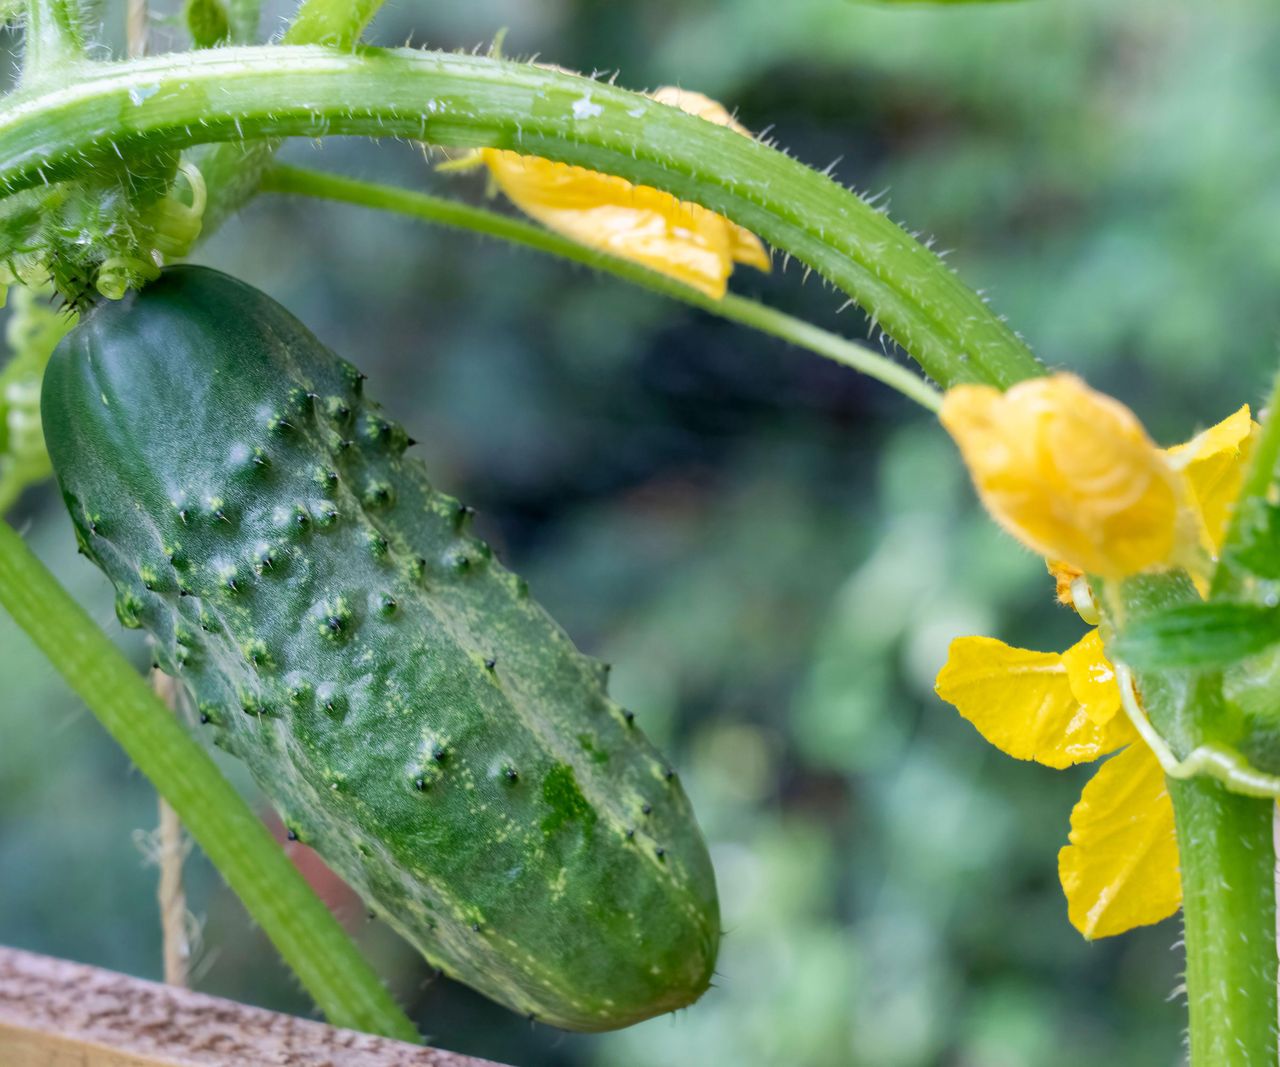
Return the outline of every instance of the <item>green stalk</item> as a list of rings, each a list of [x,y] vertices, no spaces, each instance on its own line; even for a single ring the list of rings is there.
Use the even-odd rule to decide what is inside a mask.
[[[1277,961],[1275,907],[1274,801],[1229,793],[1220,782],[1201,777],[1179,781],[1168,779],[1175,812],[1183,888],[1186,953],[1186,985],[1190,1015],[1189,1038],[1192,1067],[1247,1067],[1276,1064],[1280,1047],[1277,1031]],[[1210,594],[1214,599],[1251,597],[1246,577],[1229,557],[1247,535],[1245,501],[1267,500],[1280,454],[1280,375],[1267,402],[1267,414],[1253,447],[1236,507],[1222,547]],[[1201,721],[1193,723],[1199,733],[1214,728],[1215,704],[1201,708]]]
[[[751,327],[869,375],[936,413],[942,396],[917,375],[883,355],[758,302],[730,294],[718,299],[642,265],[592,249],[522,220],[436,196],[278,164],[265,171],[260,191],[321,198],[397,213],[429,222],[495,237],[590,267],[734,322]]]
[[[1231,794],[1218,782],[1203,778],[1169,781],[1177,828],[1183,895],[1186,953],[1186,991],[1190,1016],[1189,1037],[1191,1067],[1275,1067],[1278,1054],[1277,1015],[1277,964],[1275,910],[1275,857],[1272,832],[1275,802]]]
[[[509,148],[622,176],[704,205],[755,231],[776,248],[812,267],[855,300],[944,387],[971,380],[1005,386],[1043,371],[1026,347],[940,259],[861,198],[775,149],[642,96],[578,76],[492,58],[409,50],[362,49],[354,53],[311,47],[221,48],[95,67],[92,75],[46,95],[21,94],[0,115],[0,188],[10,193],[75,174],[96,159],[129,150],[177,149],[215,141],[338,134],[406,137],[454,147]]]
[[[32,553],[12,527],[0,521],[0,602],[174,809],[332,1024],[411,1041],[419,1040],[417,1032],[324,904],[319,900],[255,814],[124,657]]]
[[[1248,766],[1234,747],[1238,725],[1223,697],[1221,671],[1147,670],[1140,673],[1136,693],[1127,667],[1116,660],[1116,675],[1124,708],[1167,773],[1166,782],[1173,803],[1182,886],[1191,1067],[1241,1067],[1277,1063],[1277,960],[1275,910],[1274,797],[1246,796],[1228,789],[1265,788],[1267,776]],[[1184,571],[1168,571],[1105,584],[1103,592],[1108,609],[1102,625],[1119,629],[1106,640],[1123,639],[1125,623],[1201,599]],[[1147,717],[1159,733],[1154,739],[1142,725]],[[1184,777],[1197,764],[1202,774]]]

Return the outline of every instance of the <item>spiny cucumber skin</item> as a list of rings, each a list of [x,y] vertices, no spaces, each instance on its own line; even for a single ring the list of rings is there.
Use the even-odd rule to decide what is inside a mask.
[[[49,451],[82,548],[112,579],[121,621],[150,631],[160,667],[184,681],[214,742],[245,760],[293,834],[315,849],[436,966],[515,1010],[563,1028],[612,1029],[689,1004],[707,988],[719,943],[718,902],[707,850],[679,781],[605,689],[606,669],[581,653],[467,526],[471,511],[430,487],[422,464],[403,455],[409,439],[363,395],[362,377],[267,296],[217,271],[180,266],[140,293],[98,308],[61,343],[46,372],[42,404]]]

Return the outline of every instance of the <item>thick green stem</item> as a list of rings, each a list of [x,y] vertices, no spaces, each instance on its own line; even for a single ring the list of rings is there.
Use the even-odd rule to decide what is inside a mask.
[[[398,136],[458,147],[490,146],[507,148],[612,173],[708,206],[759,234],[774,247],[812,267],[850,295],[943,386],[976,380],[1002,386],[1043,371],[1026,347],[940,259],[859,197],[773,148],[645,97],[581,77],[491,58],[400,49],[347,52],[311,47],[219,49],[96,67],[93,76],[43,96],[19,95],[0,116],[0,188],[11,193],[73,174],[100,158],[130,149],[178,148],[224,140],[334,134]]]
[[[414,1028],[323,903],[315,895],[258,818],[135,670],[8,525],[0,522],[0,602],[78,694],[174,809],[332,1024],[412,1041],[418,1039]]]
[[[1190,1014],[1189,1036],[1192,1067],[1250,1067],[1276,1064],[1280,1051],[1277,1030],[1277,960],[1275,910],[1274,800],[1235,795],[1218,782],[1203,777],[1169,782],[1177,827],[1184,902],[1187,995]],[[1255,441],[1211,589],[1215,599],[1252,595],[1244,574],[1230,557],[1246,536],[1247,504],[1267,499],[1280,455],[1280,375],[1269,399],[1262,431]],[[1201,715],[1193,724],[1202,733],[1221,719],[1221,697],[1216,695],[1216,704],[1196,705]]]
[[[1232,794],[1213,779],[1168,780],[1175,811],[1183,891],[1186,953],[1186,990],[1190,1017],[1189,1038],[1192,1067],[1273,1067],[1277,1062],[1277,962],[1275,912],[1274,802]]]
[[[491,236],[588,266],[716,315],[769,334],[876,378],[933,412],[939,409],[941,396],[916,374],[885,356],[801,320],[751,300],[730,294],[718,299],[639,264],[586,247],[525,221],[440,197],[279,164],[265,172],[261,191],[323,198],[406,215],[425,221]]]

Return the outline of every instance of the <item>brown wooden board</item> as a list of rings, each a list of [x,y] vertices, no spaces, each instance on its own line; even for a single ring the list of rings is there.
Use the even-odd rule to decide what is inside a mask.
[[[487,1061],[355,1032],[93,967],[0,946],[0,1067],[313,1067],[496,1067]]]

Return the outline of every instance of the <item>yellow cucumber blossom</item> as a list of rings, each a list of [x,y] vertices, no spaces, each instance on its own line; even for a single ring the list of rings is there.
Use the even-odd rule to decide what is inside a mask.
[[[964,385],[947,392],[939,418],[956,441],[987,511],[1010,533],[1042,555],[1089,574],[1113,579],[1181,559],[1199,543],[1199,531],[1190,510],[1185,481],[1172,458],[1156,447],[1132,412],[1120,403],[1094,391],[1073,375],[1062,374],[1020,382],[1004,393],[989,386]]]
[[[677,199],[672,194],[588,169],[511,151],[487,148],[478,150],[471,158],[487,166],[497,187],[521,210],[554,231],[587,246],[639,263],[676,279],[718,300],[724,295],[735,264],[742,263],[768,273],[771,266],[768,252],[755,234],[704,207]],[[702,94],[666,86],[649,95],[657,101],[750,136],[719,103]]]
[[[985,506],[1007,531],[1048,558],[1059,600],[1097,622],[1085,574],[1117,578],[1150,568],[1188,563],[1217,552],[1243,478],[1243,463],[1253,426],[1247,406],[1182,446],[1158,450],[1130,410],[1064,374],[1017,384],[1006,393],[980,386],[963,386],[948,392],[940,417],[957,442]],[[1088,938],[1109,936],[1168,917],[1181,905],[1181,884],[1172,806],[1160,764],[1121,709],[1120,690],[1096,628],[1062,654],[1020,650],[988,637],[961,637],[953,642],[935,689],[991,743],[1012,756],[1060,769],[1115,753],[1089,781],[1072,812],[1069,844],[1059,852],[1059,873],[1072,923]]]

